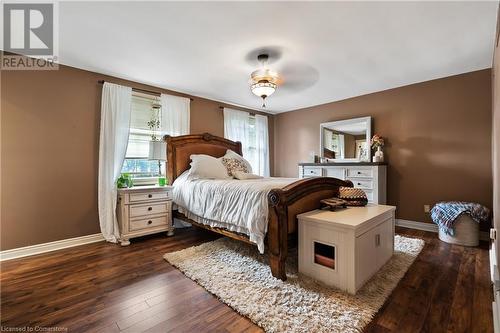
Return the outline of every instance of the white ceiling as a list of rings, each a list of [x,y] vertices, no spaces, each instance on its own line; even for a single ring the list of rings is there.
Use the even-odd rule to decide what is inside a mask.
[[[292,67],[309,75],[303,87],[287,88],[287,76],[283,85],[267,101],[267,112],[282,112],[325,103],[405,85],[491,67],[498,1],[485,2],[194,2],[60,2],[59,37],[60,59],[61,63],[182,92],[256,109],[260,108],[261,100],[250,93],[248,83],[249,75],[258,66],[247,59],[249,53],[263,47],[272,46],[281,50],[282,57],[269,66],[279,71]]]

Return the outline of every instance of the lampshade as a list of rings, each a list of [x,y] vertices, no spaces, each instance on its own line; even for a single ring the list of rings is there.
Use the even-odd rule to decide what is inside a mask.
[[[258,96],[263,98],[268,97],[274,93],[276,89],[276,84],[266,81],[263,80],[251,85],[251,89],[254,94]]]
[[[148,158],[151,160],[166,160],[166,146],[165,142],[161,141],[150,141],[149,144],[149,154]]]

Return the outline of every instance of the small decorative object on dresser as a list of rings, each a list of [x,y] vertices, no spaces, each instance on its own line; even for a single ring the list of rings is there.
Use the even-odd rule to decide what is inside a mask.
[[[380,135],[376,134],[372,137],[371,141],[371,145],[373,149],[377,149],[373,157],[373,162],[384,162],[384,154],[382,150],[382,149],[384,145],[384,140]]]
[[[167,185],[167,181],[165,177],[159,177],[158,180],[158,184],[159,186],[163,186]]]
[[[394,235],[395,207],[382,205],[369,205],[365,207],[351,207],[333,212],[321,210],[317,210],[297,215],[299,226],[299,272],[329,285],[354,294],[392,257],[394,250]]]
[[[117,215],[120,233],[121,246],[126,246],[130,244],[130,238],[166,231],[168,236],[172,236],[174,232],[172,221],[172,186],[137,186],[137,187],[118,189],[118,194]]]

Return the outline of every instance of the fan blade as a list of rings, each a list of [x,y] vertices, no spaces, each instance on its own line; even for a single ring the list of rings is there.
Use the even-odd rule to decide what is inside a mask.
[[[280,76],[281,84],[279,87],[279,89],[287,90],[295,92],[304,90],[314,85],[319,79],[319,72],[313,67],[304,63],[298,62],[287,62],[278,72]]]

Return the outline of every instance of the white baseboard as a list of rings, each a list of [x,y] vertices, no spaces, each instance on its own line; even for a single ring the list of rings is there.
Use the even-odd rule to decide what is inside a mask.
[[[97,242],[105,240],[104,239],[101,233],[78,237],[40,244],[18,248],[2,251],[0,251],[0,261],[10,260],[43,253],[62,249]]]
[[[396,219],[395,223],[397,227],[398,226],[413,229],[420,230],[437,233],[438,231],[438,227],[436,224],[430,223],[419,222],[415,221],[400,219]]]
[[[436,224],[432,223],[427,223],[408,220],[400,219],[396,219],[395,223],[397,227],[398,226],[412,229],[421,230],[425,231],[438,233],[438,227]],[[485,241],[489,241],[490,239],[489,234],[488,232],[480,231],[479,235],[479,239]]]

